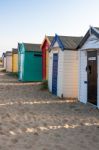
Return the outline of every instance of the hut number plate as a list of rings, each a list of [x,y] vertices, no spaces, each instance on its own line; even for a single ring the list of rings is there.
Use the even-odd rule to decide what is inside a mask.
[[[88,60],[96,60],[96,57],[89,57]]]

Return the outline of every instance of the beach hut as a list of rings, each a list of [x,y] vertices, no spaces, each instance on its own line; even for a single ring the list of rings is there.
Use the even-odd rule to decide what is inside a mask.
[[[88,102],[98,107],[99,109],[99,28],[94,27],[90,27],[89,29],[80,43],[78,47],[79,51],[79,100],[84,103],[86,103]]]
[[[22,81],[26,82],[31,81],[42,81],[42,53],[40,48],[40,44],[36,44],[24,43],[19,43],[18,46],[18,50],[19,66],[18,68],[19,80]]]
[[[4,53],[3,52],[2,57],[3,68],[6,69],[6,53]]]
[[[17,73],[18,71],[18,49],[13,48],[12,51],[12,71],[13,73]]]
[[[12,72],[12,52],[11,51],[7,51],[6,54],[6,71],[8,72]]]
[[[53,38],[53,36],[45,36],[45,37],[41,45],[42,53],[42,76],[43,80],[48,80],[48,70],[49,62],[48,58],[49,58],[48,54],[49,54],[48,50]]]
[[[49,76],[48,83],[49,89],[53,94],[58,96],[62,98],[64,97],[70,99],[78,98],[78,52],[76,48],[80,41],[81,41],[82,37],[77,37],[65,36],[61,36],[55,35],[55,36],[52,41],[49,51]]]

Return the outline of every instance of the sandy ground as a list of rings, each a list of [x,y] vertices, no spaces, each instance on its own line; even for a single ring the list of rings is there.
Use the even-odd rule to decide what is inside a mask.
[[[16,78],[1,72],[0,75],[0,150],[99,150],[99,110],[90,105],[85,105],[78,102],[74,103],[68,103],[64,100],[59,99],[46,91],[40,90],[40,86],[33,83],[19,83]]]

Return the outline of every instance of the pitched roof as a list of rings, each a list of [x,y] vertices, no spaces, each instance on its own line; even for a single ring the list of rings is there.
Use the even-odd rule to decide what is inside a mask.
[[[77,48],[79,48],[77,49],[81,48],[88,38],[89,38],[90,34],[94,34],[98,39],[99,37],[99,32],[96,31],[99,30],[99,27],[90,27],[86,34],[85,35],[82,39]],[[96,30],[95,31],[95,29],[96,29]]]
[[[78,37],[68,36],[64,36],[58,35],[56,34],[51,43],[50,50],[51,50],[55,42],[58,41],[59,47],[63,50],[76,50],[78,45],[82,39],[82,37]]]
[[[78,37],[68,36],[59,36],[60,39],[64,47],[64,49],[72,49],[70,50],[75,49],[76,49],[78,45],[82,39],[82,37]]]
[[[49,36],[45,35],[45,37],[41,45],[40,46],[41,50],[43,46],[46,40],[48,40],[46,41],[50,44],[52,41],[54,37],[55,36]]]
[[[99,27],[93,27],[96,28],[98,31],[99,29]]]
[[[18,53],[18,49],[13,48],[12,51],[12,53],[17,54]]]
[[[6,56],[8,56],[12,55],[12,52],[10,51],[6,51]]]
[[[40,46],[40,44],[35,44],[27,43],[23,43],[25,47],[26,51],[36,51],[40,52],[41,51]]]
[[[47,36],[48,40],[49,38],[50,43],[51,43],[54,37],[55,36]]]

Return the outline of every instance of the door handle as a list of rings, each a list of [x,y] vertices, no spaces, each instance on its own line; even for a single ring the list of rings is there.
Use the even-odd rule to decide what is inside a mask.
[[[91,73],[91,66],[89,65],[90,66],[86,66],[86,70],[90,75]]]
[[[89,82],[85,81],[83,82],[86,84]]]

